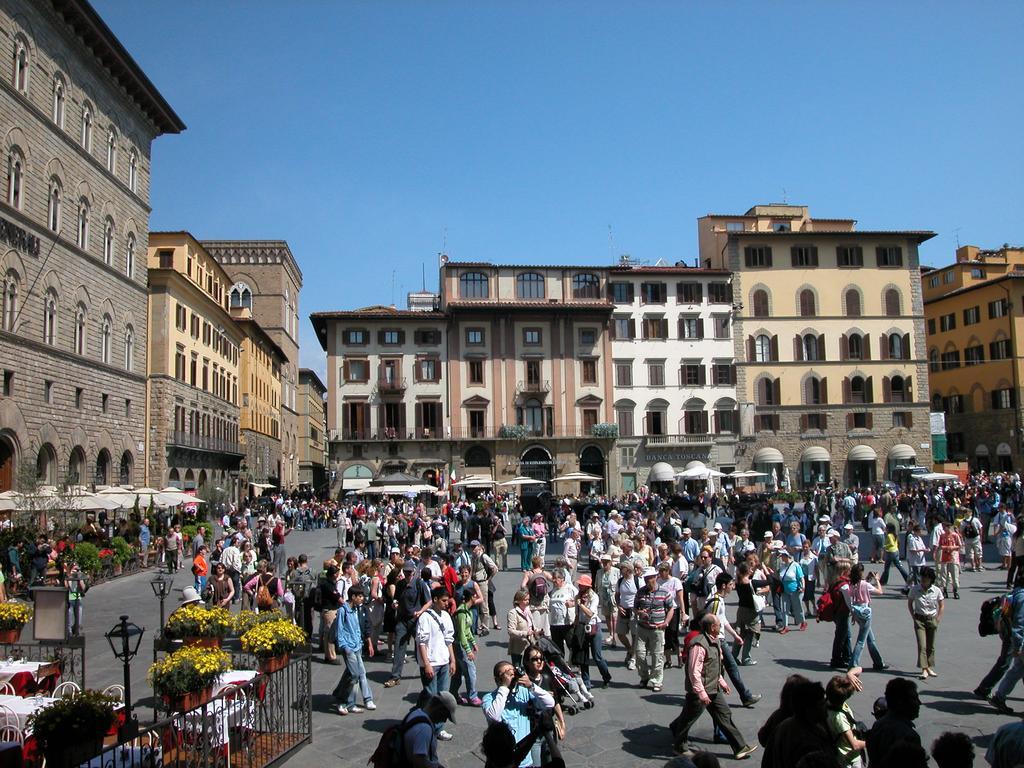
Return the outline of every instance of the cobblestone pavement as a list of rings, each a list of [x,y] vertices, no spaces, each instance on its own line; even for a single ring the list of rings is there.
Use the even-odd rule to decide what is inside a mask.
[[[667,669],[663,693],[639,690],[637,673],[625,669],[622,649],[605,649],[613,678],[611,688],[596,691],[597,707],[568,719],[569,732],[563,745],[567,766],[600,765],[604,768],[661,766],[672,755],[668,725],[682,704],[683,680],[681,669]],[[960,601],[950,600],[938,637],[938,678],[920,683],[922,706],[918,727],[926,745],[945,730],[964,730],[974,739],[981,755],[995,729],[1008,720],[971,693],[994,660],[999,641],[977,636],[977,620],[980,601],[1002,587],[1005,571],[963,574]],[[295,765],[363,768],[384,729],[408,710],[420,689],[414,659],[409,659],[401,686],[387,690],[382,687],[391,666],[383,660],[370,660],[367,666],[378,710],[343,718],[332,711],[332,692],[342,668],[313,662],[313,741],[288,762]],[[135,623],[148,628],[139,658],[133,663],[133,699],[144,704],[150,695],[144,676],[151,660],[151,631],[158,623],[158,604],[148,583],[152,575],[140,574],[97,586],[86,596],[87,684],[95,688],[122,681],[122,670],[102,635],[126,612]],[[753,655],[760,663],[741,669],[747,686],[764,697],[754,709],[734,708],[734,720],[750,742],[756,741],[756,731],[777,704],[779,689],[786,676],[795,670],[825,683],[832,673],[827,667],[833,627],[812,622],[806,632],[791,632],[783,637],[766,631]],[[883,693],[886,681],[894,675],[916,678],[916,645],[906,603],[895,590],[875,600],[874,631],[890,671],[864,673],[865,691],[853,699],[857,716],[869,722],[872,701]],[[458,724],[450,728],[456,738],[439,746],[441,762],[450,767],[482,765],[478,746],[485,724],[482,712],[467,707],[458,711]],[[292,533],[286,542],[289,556],[306,552],[314,564],[330,556],[336,544],[334,530]],[[495,632],[482,639],[478,673],[481,694],[493,686],[490,670],[505,655],[506,633]],[[506,613],[521,575],[517,572],[504,572],[497,578],[499,612]],[[711,745],[711,720],[705,716],[692,731],[694,744],[729,758],[727,746]],[[187,568],[178,573],[168,612],[174,607],[191,578]],[[1024,711],[1021,689],[1009,705]],[[152,712],[142,709],[140,719],[150,718]]]

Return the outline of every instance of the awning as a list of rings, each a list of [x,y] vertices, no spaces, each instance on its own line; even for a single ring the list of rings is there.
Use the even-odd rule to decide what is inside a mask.
[[[888,451],[888,460],[896,460],[903,461],[909,459],[916,459],[916,452],[910,445],[904,444],[896,444]]]
[[[689,470],[698,468],[703,469],[707,467],[704,462],[698,460],[694,460],[687,463],[684,470]]]
[[[1012,451],[1010,446],[1005,443],[1000,443],[997,447],[997,456],[1008,456],[1012,455]]]
[[[674,482],[676,473],[673,467],[669,464],[665,462],[657,462],[652,467],[648,477],[647,482]]]
[[[877,459],[877,455],[874,449],[869,446],[863,445],[857,445],[851,449],[848,455],[848,461],[874,461]]]
[[[801,462],[830,462],[830,454],[824,447],[816,446],[810,446],[804,450],[801,456]]]
[[[276,485],[270,484],[253,482],[249,482],[249,486],[255,489],[261,491],[278,487]]]
[[[754,455],[753,460],[754,463],[774,464],[780,464],[784,462],[782,452],[775,448],[765,447],[757,450]]]
[[[982,444],[977,446],[975,450],[975,456],[989,456],[989,450],[986,445]]]
[[[369,486],[371,482],[371,478],[344,478],[341,487],[342,490],[354,490],[356,491],[361,490]]]

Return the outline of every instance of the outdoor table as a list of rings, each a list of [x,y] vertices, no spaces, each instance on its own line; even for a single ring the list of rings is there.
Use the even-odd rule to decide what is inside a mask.
[[[232,670],[219,675],[219,676],[213,687],[213,695],[216,696],[226,687],[230,685],[243,686],[256,677],[259,673],[254,670]]]
[[[49,706],[57,700],[51,698],[39,696],[24,697],[7,695],[0,695],[0,705],[11,710],[18,721],[15,726],[24,734],[23,752],[26,762],[34,759],[38,751],[38,744],[27,727],[28,718],[33,714]],[[115,714],[119,721],[123,722],[125,715],[123,704],[119,704],[114,707]]]
[[[0,684],[10,683],[18,696],[28,696],[40,691],[48,692],[53,690],[61,674],[59,662],[9,661],[2,661],[0,665]]]

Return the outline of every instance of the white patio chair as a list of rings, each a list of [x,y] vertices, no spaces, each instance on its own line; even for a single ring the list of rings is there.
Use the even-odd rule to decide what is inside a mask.
[[[16,713],[11,707],[4,705],[0,705],[0,728],[9,726],[20,730],[22,725],[21,721]]]
[[[125,690],[123,685],[114,684],[116,685],[111,685],[102,690],[102,695],[113,698],[119,702],[124,703],[125,695]]]
[[[24,744],[24,736],[20,728],[10,725],[5,725],[0,728],[0,742],[15,742],[20,744]]]
[[[50,698],[62,698],[74,696],[82,690],[74,681],[65,681],[56,686]]]
[[[17,692],[13,685],[8,681],[0,685],[0,695],[17,695]]]

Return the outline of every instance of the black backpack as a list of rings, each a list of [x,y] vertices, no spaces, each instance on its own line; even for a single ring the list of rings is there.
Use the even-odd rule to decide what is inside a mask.
[[[979,635],[983,637],[998,634],[1002,615],[1002,610],[1004,595],[998,595],[982,602],[980,609],[978,628]]]
[[[411,762],[404,757],[404,736],[409,729],[418,724],[433,724],[429,718],[421,715],[390,726],[383,732],[376,748],[369,758],[367,765],[371,765],[375,768],[403,768]]]

